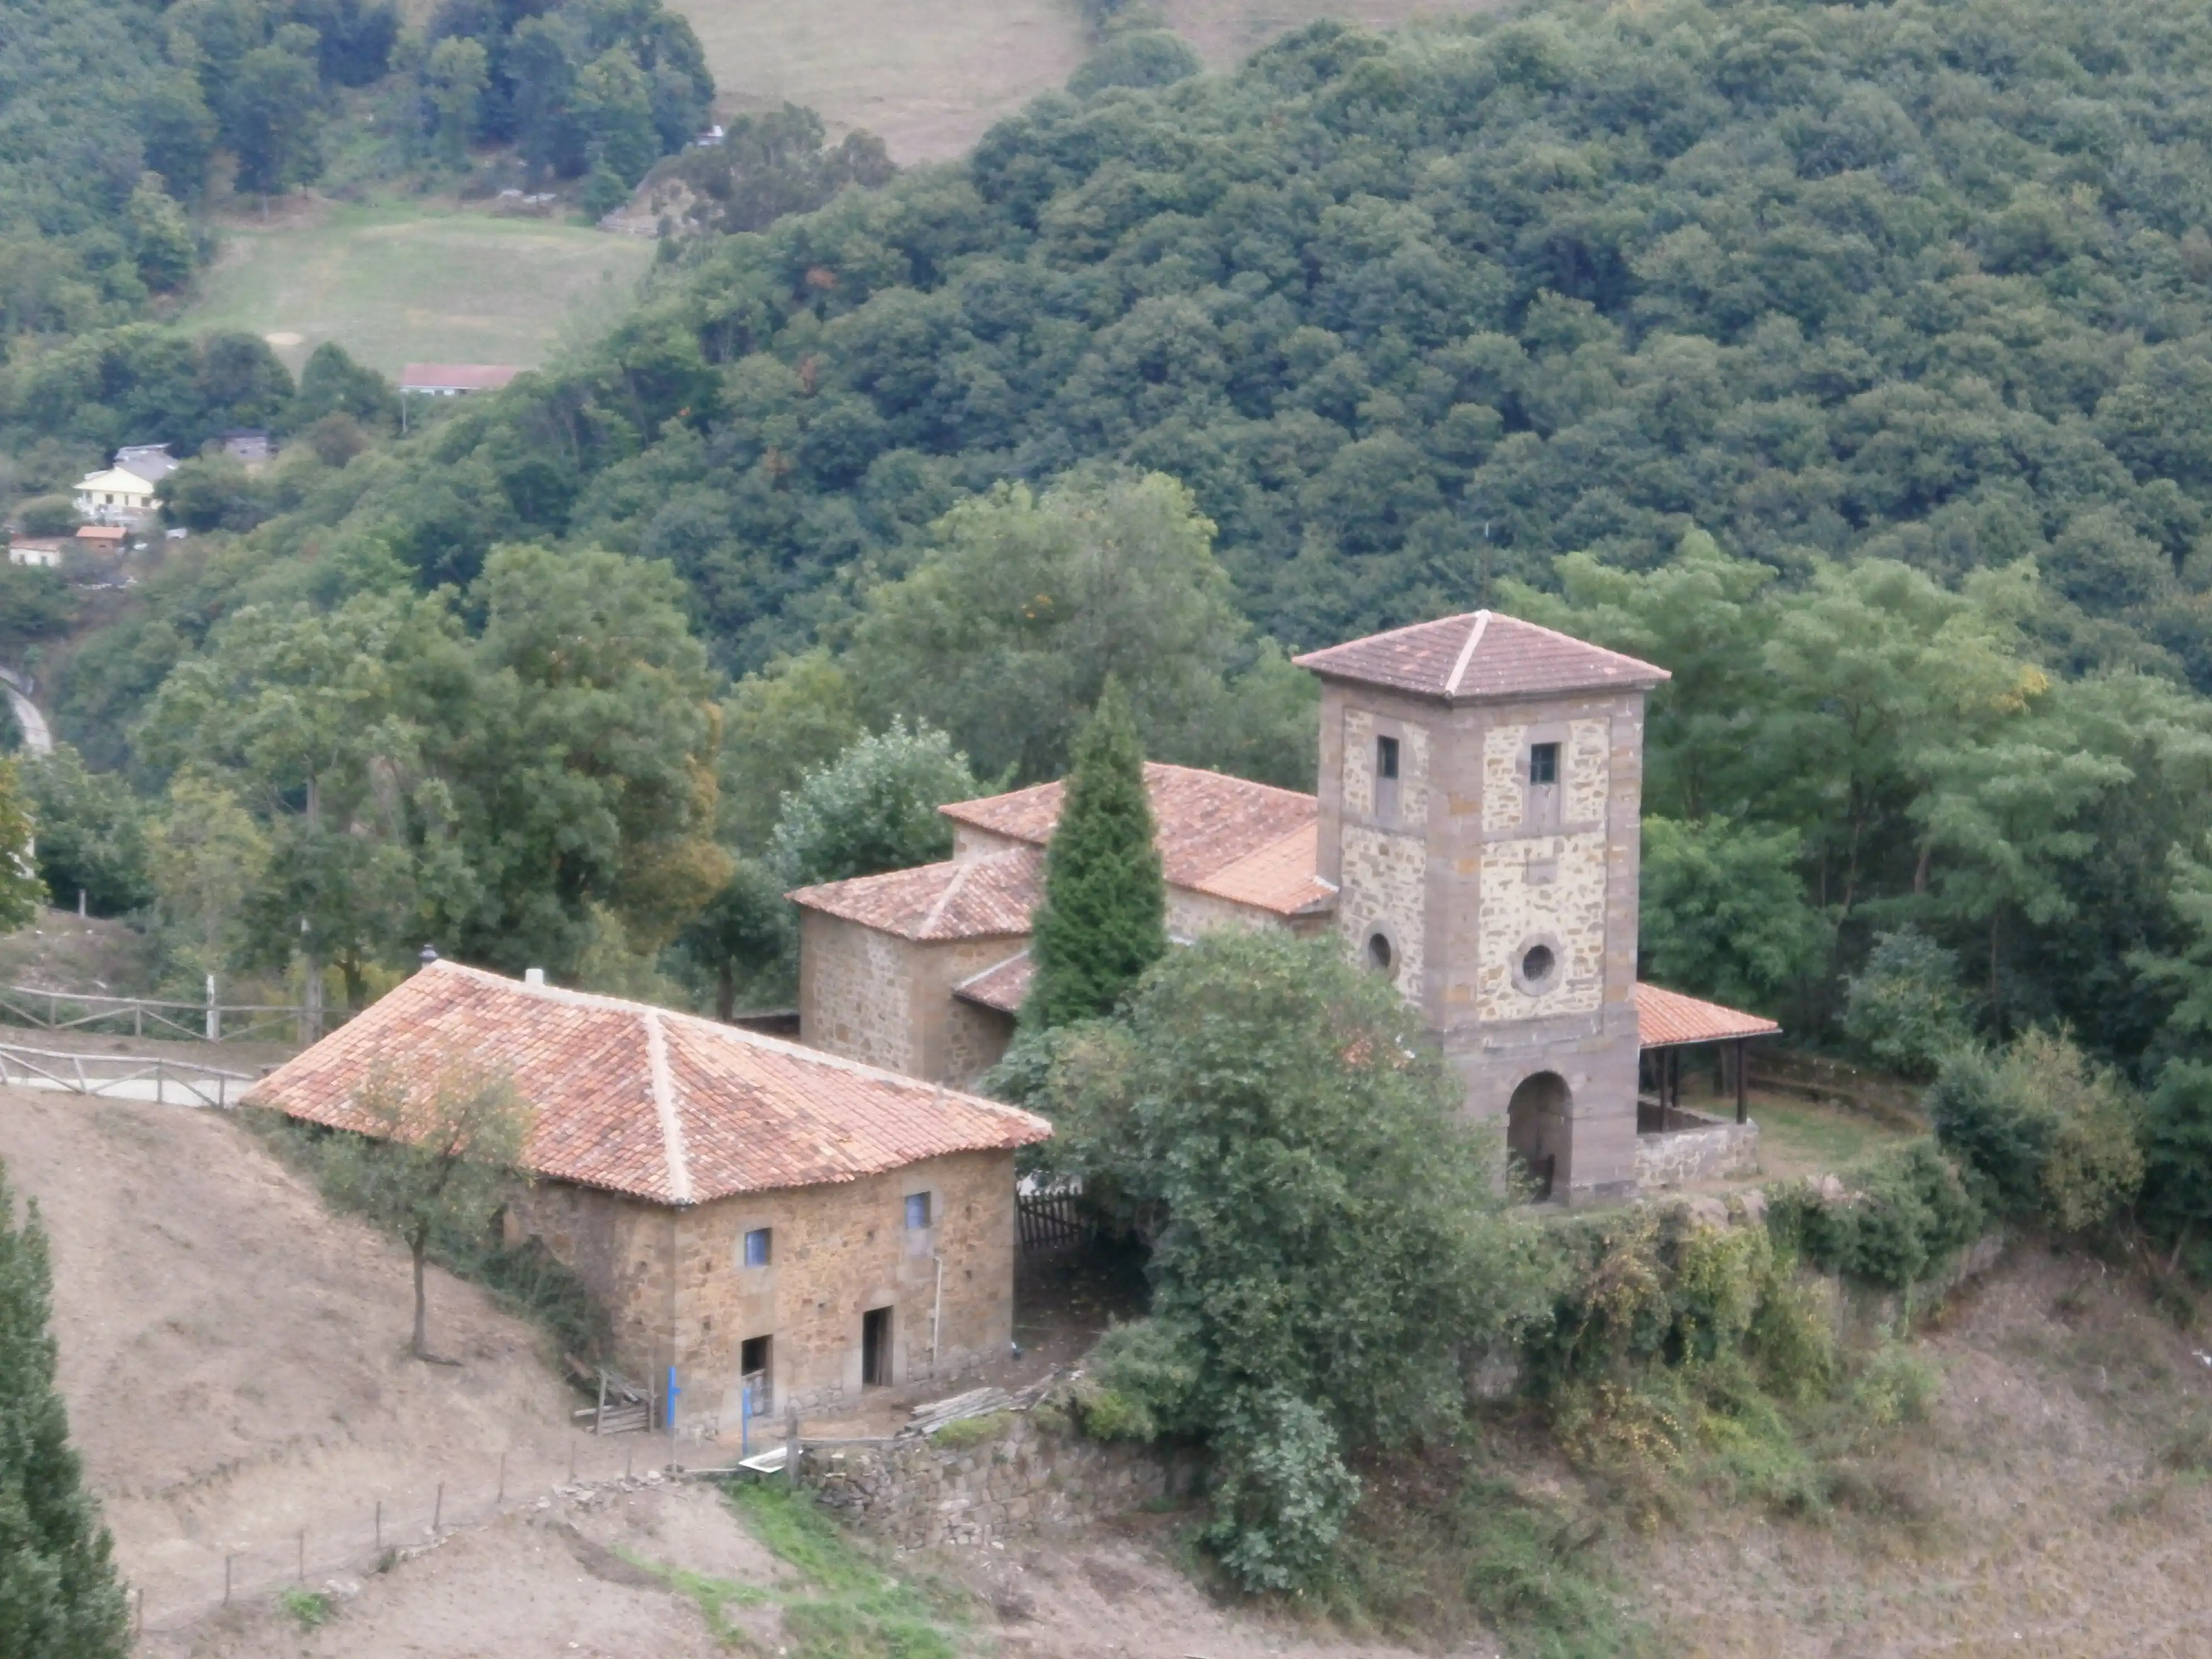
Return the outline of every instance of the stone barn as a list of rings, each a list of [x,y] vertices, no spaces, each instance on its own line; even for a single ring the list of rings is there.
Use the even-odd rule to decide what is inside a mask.
[[[1045,1139],[1050,1126],[1032,1115],[915,1079],[689,1015],[438,962],[263,1080],[247,1101],[335,1128],[362,1129],[362,1091],[380,1078],[425,1091],[453,1066],[506,1073],[537,1113],[524,1162],[532,1180],[505,1217],[511,1241],[534,1237],[577,1274],[612,1318],[620,1364],[657,1378],[673,1364],[684,1392],[678,1425],[702,1435],[736,1424],[749,1385],[756,1416],[794,1401],[809,1409],[850,1407],[869,1389],[947,1376],[1006,1353],[1012,1340],[1017,1148]]]

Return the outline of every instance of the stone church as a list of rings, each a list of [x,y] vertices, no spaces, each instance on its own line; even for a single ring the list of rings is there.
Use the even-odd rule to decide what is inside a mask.
[[[1645,701],[1667,671],[1509,616],[1484,610],[1373,635],[1297,658],[1322,683],[1318,793],[1310,797],[1192,768],[1147,766],[1175,938],[1229,925],[1330,933],[1419,1007],[1464,1085],[1467,1113],[1495,1125],[1539,1190],[1573,1202],[1723,1173],[1755,1160],[1756,1129],[1744,1113],[1744,1044],[1778,1030],[1771,1021],[1638,981],[1640,801]],[[942,808],[954,826],[955,854],[945,862],[800,890],[802,1042],[871,1065],[957,1087],[972,1082],[1004,1052],[1030,977],[1026,941],[1063,786],[1054,783]],[[1682,1053],[1711,1045],[1732,1061],[1736,1120],[1684,1111],[1678,1103]]]

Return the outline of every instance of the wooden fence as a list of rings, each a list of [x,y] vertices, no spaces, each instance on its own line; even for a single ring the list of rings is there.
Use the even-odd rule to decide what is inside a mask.
[[[1090,1242],[1096,1226],[1080,1206],[1079,1194],[1072,1189],[1050,1189],[1018,1194],[1018,1200],[1019,1248],[1025,1253],[1070,1249]]]
[[[254,1076],[170,1058],[50,1051],[0,1043],[0,1084],[185,1106],[229,1109],[258,1079]]]
[[[308,1009],[281,1005],[228,1005],[210,1000],[198,1003],[114,996],[13,985],[0,985],[0,1023],[52,1030],[77,1030],[137,1036],[212,1042],[261,1040],[309,1042],[350,1017],[350,1011]]]

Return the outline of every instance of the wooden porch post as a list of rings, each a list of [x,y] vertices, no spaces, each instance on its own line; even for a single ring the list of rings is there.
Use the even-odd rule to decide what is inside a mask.
[[[1746,1039],[1739,1038],[1732,1042],[1735,1114],[1735,1121],[1739,1125],[1747,1122],[1747,1106],[1746,1067],[1747,1043]]]

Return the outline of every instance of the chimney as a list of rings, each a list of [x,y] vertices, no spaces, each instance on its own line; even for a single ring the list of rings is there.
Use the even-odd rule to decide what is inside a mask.
[[[530,967],[526,969],[524,981],[526,986],[543,988],[545,983],[544,970],[539,967]]]

